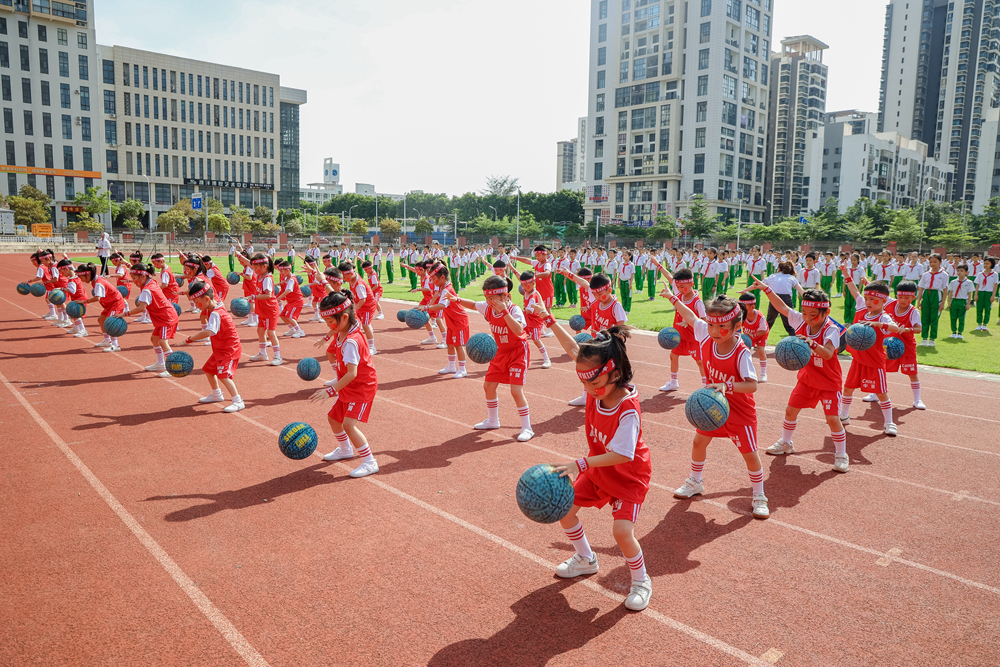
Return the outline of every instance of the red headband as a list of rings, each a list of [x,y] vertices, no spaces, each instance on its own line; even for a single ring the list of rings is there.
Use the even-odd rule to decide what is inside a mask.
[[[596,294],[598,293],[602,293],[610,290],[611,289],[611,285],[609,284],[602,287],[594,288],[592,288],[592,292]]]
[[[498,295],[507,294],[507,289],[505,286],[504,288],[488,289],[484,289],[484,295]]]
[[[728,322],[736,318],[739,313],[739,308],[735,308],[728,313],[720,316],[706,315],[706,321],[710,323],[715,323],[720,324]]]
[[[524,279],[520,280],[521,285],[522,284],[533,284],[535,281],[534,277],[530,279]]]
[[[193,294],[189,293],[189,297],[193,299],[193,298],[197,298],[205,295],[210,288],[207,285],[197,292]]]
[[[200,268],[201,265],[197,263],[191,262],[185,262],[184,265],[185,266],[193,268]]]
[[[268,262],[268,260],[264,258],[260,258],[262,259],[255,259],[251,261],[251,264],[266,265]]]
[[[345,278],[351,276],[353,276],[357,273],[353,270],[346,270],[342,271],[342,274]]]
[[[888,299],[888,295],[883,294],[873,289],[869,288],[864,291],[864,295],[884,300]]]
[[[606,374],[615,369],[615,364],[613,359],[609,359],[603,366],[595,370],[594,369],[585,372],[577,371],[577,375],[582,381],[591,382],[595,380],[602,375]]]
[[[130,273],[136,275],[143,275],[148,277],[151,275],[149,272],[142,269],[130,269]]]
[[[674,282],[676,284],[693,284],[693,279],[675,279]]]
[[[828,309],[832,306],[829,301],[820,301],[802,300],[802,307],[811,307],[821,309]]]
[[[345,301],[339,305],[327,310],[320,311],[320,317],[330,317],[340,313],[344,311],[353,304],[349,299],[345,299]]]

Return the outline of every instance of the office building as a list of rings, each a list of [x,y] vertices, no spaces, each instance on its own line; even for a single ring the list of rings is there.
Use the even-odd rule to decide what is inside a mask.
[[[781,40],[781,51],[771,58],[770,111],[768,118],[767,152],[768,162],[765,173],[765,191],[771,217],[799,217],[819,208],[822,203],[818,180],[821,176],[822,152],[824,145],[824,118],[827,84],[827,68],[823,63],[823,52],[829,46],[810,36],[797,36]]]
[[[575,152],[576,166],[574,172],[574,181],[581,182],[585,184],[586,180],[587,164],[586,156],[587,136],[587,117],[582,117],[578,119],[578,131]]]
[[[636,0],[591,0],[585,214],[587,221],[601,220],[650,221],[658,215],[683,215],[692,196],[703,194],[710,211],[730,220],[740,214],[744,221],[761,221],[764,211],[765,134],[767,129],[772,0],[696,0],[691,2]]]
[[[850,134],[874,134],[878,132],[877,125],[878,113],[858,111],[857,109],[828,112],[824,115],[824,124],[837,123],[845,123],[851,127]]]
[[[103,156],[101,151],[100,116],[101,93],[99,88],[100,66],[95,37],[92,3],[14,2],[0,2],[0,89],[2,93],[4,136],[4,164],[0,170],[5,172],[4,195],[16,195],[26,183],[44,192],[52,199],[52,221],[57,230],[75,218],[77,208],[72,205],[75,194],[88,187],[101,185]]]
[[[325,158],[323,172],[323,182],[313,183],[300,187],[299,192],[299,200],[309,203],[318,203],[322,205],[333,197],[343,194],[343,187],[340,183],[340,163],[334,163],[332,158]]]
[[[563,141],[557,142],[556,171],[556,191],[563,189],[564,184],[575,181],[576,166],[575,151],[577,140],[575,139],[568,141]]]

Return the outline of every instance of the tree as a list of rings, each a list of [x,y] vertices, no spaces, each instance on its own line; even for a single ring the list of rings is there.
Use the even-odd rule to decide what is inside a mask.
[[[19,196],[36,200],[42,203],[42,205],[47,207],[51,205],[51,200],[46,193],[39,190],[31,185],[25,184],[19,190]],[[88,188],[88,191],[93,190],[99,192],[101,188],[97,187],[98,188]],[[79,195],[81,193],[78,192],[75,194]]]
[[[301,234],[303,230],[302,224],[299,218],[291,218],[286,220],[284,226],[285,230],[288,234],[297,236]]]
[[[876,228],[871,218],[866,213],[853,220],[849,219],[844,229],[846,235],[853,241],[860,244],[866,243],[874,239],[877,234]]]
[[[661,215],[656,217],[653,227],[648,230],[646,235],[648,239],[659,241],[675,238],[677,233],[676,220],[671,216],[665,216]]]
[[[273,210],[264,206],[257,206],[254,210],[253,217],[258,220],[262,221],[266,224],[271,224],[274,220]]]
[[[250,224],[251,220],[249,210],[243,206],[233,205],[230,208],[230,227],[233,234],[241,234],[248,230],[252,231]]]
[[[104,225],[100,222],[94,219],[85,212],[78,214],[77,220],[67,224],[66,231],[77,231],[100,232],[104,230]]]
[[[349,229],[352,234],[359,235],[364,235],[368,230],[369,224],[367,220],[358,218],[352,221],[350,225]]]
[[[141,218],[145,215],[146,211],[145,207],[142,201],[137,199],[129,198],[124,201],[121,205],[116,206],[119,216],[124,218],[123,225],[132,229],[136,229],[141,227]]]
[[[74,196],[73,205],[84,207],[84,211],[92,217],[114,211],[113,218],[117,218],[118,205],[111,202],[110,192],[102,192],[100,187],[89,187],[82,191],[77,191]],[[45,207],[49,205],[49,200],[48,196],[34,188],[27,185],[21,188],[21,195],[26,197],[26,188],[42,197],[32,197],[44,202]]]
[[[486,177],[486,188],[480,192],[483,196],[492,195],[499,197],[511,197],[519,190],[519,179],[511,176],[491,176]]]
[[[838,200],[833,197],[829,197],[820,208],[811,214],[806,224],[805,237],[811,242],[822,240],[842,238],[846,217],[839,215]]]
[[[208,230],[218,234],[228,234],[230,230],[230,223],[226,216],[220,213],[213,213],[208,216]]]
[[[156,219],[157,226],[160,231],[175,234],[187,232],[190,230],[190,220],[181,209],[175,207],[159,215]]]
[[[12,210],[14,214],[15,224],[28,226],[29,230],[32,224],[48,224],[50,220],[49,208],[37,199],[16,195],[6,199],[7,206]]]
[[[937,234],[930,236],[930,240],[937,246],[942,246],[951,251],[961,251],[972,245],[975,241],[975,237],[963,228],[960,214],[949,214],[945,216],[944,221]]]
[[[381,235],[398,235],[401,231],[401,226],[399,222],[392,218],[382,218],[379,223],[379,230]]]
[[[426,218],[422,218],[416,222],[414,226],[414,233],[416,234],[429,235],[433,233],[434,227],[432,223]]]
[[[1000,196],[991,198],[982,215],[978,217],[977,228],[980,237],[985,241],[992,243],[1000,243]]]
[[[319,232],[327,234],[340,234],[342,231],[341,222],[339,218],[335,216],[320,216],[319,221]]]
[[[690,208],[684,222],[685,228],[692,239],[702,239],[710,237],[719,224],[719,215],[709,215],[708,208],[704,200],[704,195],[699,194],[693,198]]]
[[[734,223],[730,223],[716,230],[715,234],[715,238],[721,242],[727,242],[736,240],[738,233],[737,225]]]
[[[496,221],[491,217],[489,217],[484,214],[481,214],[471,221],[475,233],[487,236],[505,237],[509,235],[511,230],[506,218]]]
[[[532,214],[522,212],[519,223],[515,220],[516,229],[522,238],[539,238],[542,233],[542,226],[537,222]]]
[[[917,245],[921,238],[921,231],[920,222],[917,216],[917,211],[913,209],[899,210],[893,212],[892,219],[887,230],[880,238],[885,243],[895,242],[900,245],[908,247]]]

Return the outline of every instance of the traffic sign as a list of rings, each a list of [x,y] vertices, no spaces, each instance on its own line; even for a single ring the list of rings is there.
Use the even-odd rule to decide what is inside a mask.
[[[191,197],[192,208],[196,210],[202,209],[202,193],[194,193]]]

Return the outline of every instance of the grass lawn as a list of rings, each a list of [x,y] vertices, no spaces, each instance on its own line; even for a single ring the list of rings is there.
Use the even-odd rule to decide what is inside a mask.
[[[936,348],[917,347],[919,364],[979,372],[1000,374],[1000,328],[995,319],[989,332],[975,332],[975,308],[967,313],[964,340],[950,339],[951,330],[948,312],[943,313],[940,322]],[[632,310],[629,317],[630,324],[641,329],[656,331],[673,323],[673,308],[666,300],[658,296],[651,303],[645,293],[633,295]],[[385,283],[389,279],[383,265],[384,297],[417,302],[422,298],[419,291],[409,292],[409,282],[402,279],[397,265],[394,284]],[[481,287],[482,277],[459,292],[461,296],[471,299],[482,299]],[[786,335],[779,318],[769,336],[769,344],[774,345]],[[840,321],[843,315],[843,298],[834,298],[832,302],[833,317]],[[567,319],[579,310],[567,307],[553,309],[556,318]],[[170,265],[175,274],[182,273],[179,261],[175,258]],[[73,258],[78,262],[90,261],[99,263],[96,257],[90,258]],[[227,257],[222,257],[219,265],[224,270],[228,269]],[[993,318],[1000,318],[1000,309],[994,308]],[[738,285],[745,284],[745,277],[736,281]],[[662,277],[657,288],[657,295],[662,288]],[[738,296],[738,290],[733,290],[729,292],[734,297]],[[301,260],[296,265],[301,272]],[[521,301],[515,293],[515,301]],[[765,310],[767,302],[761,302]]]

